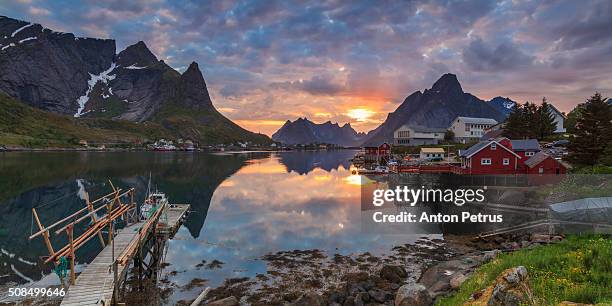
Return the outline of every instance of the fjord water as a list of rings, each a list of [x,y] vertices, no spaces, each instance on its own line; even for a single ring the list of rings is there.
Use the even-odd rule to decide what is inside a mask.
[[[11,282],[23,283],[40,280],[45,275],[54,278],[49,266],[43,266],[38,258],[47,255],[42,239],[28,241],[27,237],[36,229],[31,217],[31,207],[36,207],[44,224],[49,224],[83,207],[82,193],[85,189],[92,198],[108,193],[111,188],[107,180],[122,188],[136,187],[139,203],[144,198],[150,173],[153,187],[165,192],[173,203],[190,203],[193,211],[174,239],[169,242],[164,261],[170,264],[161,272],[179,289],[196,277],[207,280],[206,286],[215,287],[228,278],[249,277],[266,272],[266,263],[260,259],[263,255],[283,250],[299,250],[317,249],[325,251],[328,255],[367,252],[378,254],[389,251],[393,245],[411,242],[419,237],[410,235],[394,236],[363,233],[360,224],[360,179],[348,170],[354,150],[310,152],[254,152],[218,154],[177,152],[112,152],[0,153],[0,276],[0,284]],[[93,239],[77,252],[78,264],[90,262],[100,250],[99,241]],[[174,290],[171,301],[194,298],[202,288]],[[199,266],[204,261],[208,264],[214,260],[222,261],[222,265],[213,269]],[[52,237],[57,246],[65,242],[65,236]],[[83,232],[85,223],[76,232]]]

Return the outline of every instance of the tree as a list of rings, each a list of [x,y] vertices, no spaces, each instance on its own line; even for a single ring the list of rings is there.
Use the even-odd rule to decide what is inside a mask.
[[[535,116],[537,127],[536,131],[538,132],[537,138],[541,140],[549,136],[553,135],[556,129],[556,125],[554,116],[552,115],[550,107],[545,97],[542,100],[542,104],[537,108]]]
[[[455,135],[455,133],[451,130],[447,130],[445,133],[444,137],[444,141],[449,142],[449,143],[454,141]]]
[[[568,133],[572,134],[575,132],[575,128],[577,120],[581,115],[581,113],[584,108],[584,103],[580,103],[582,104],[579,104],[572,110],[568,113],[567,118],[564,122],[564,127],[566,128]]]
[[[530,139],[534,138],[538,138],[539,124],[538,110],[538,106],[534,103],[526,102],[524,106],[523,113],[523,138]]]
[[[538,106],[535,103],[527,102],[523,105],[516,105],[506,121],[504,129],[504,136],[513,139],[531,139],[533,138],[541,140],[553,134],[556,128],[556,124],[549,105],[546,100],[547,99],[543,97],[542,104]]]
[[[612,110],[611,106],[607,104],[599,93],[595,93],[585,104],[580,116],[577,118],[576,123],[574,136],[570,139],[570,144],[568,148],[570,152],[569,159],[573,162],[580,165],[587,165],[591,166],[597,163],[603,155],[612,138]]]
[[[524,113],[524,108],[519,104],[517,104],[507,118],[505,123],[503,135],[511,139],[520,139],[524,137],[525,122]]]

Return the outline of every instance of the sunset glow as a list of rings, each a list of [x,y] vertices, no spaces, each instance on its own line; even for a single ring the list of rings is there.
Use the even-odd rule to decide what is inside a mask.
[[[342,125],[348,122],[358,132],[367,132],[375,128],[411,94],[429,88],[444,73],[456,74],[464,90],[486,101],[500,95],[518,102],[539,101],[544,96],[558,109],[566,113],[597,91],[606,96],[612,95],[610,37],[606,21],[611,20],[612,4],[608,1],[560,1],[548,2],[500,1],[432,3],[394,1],[381,6],[378,2],[262,1],[229,1],[199,2],[143,1],[133,5],[122,6],[103,1],[83,5],[73,0],[54,1],[6,1],[0,5],[4,15],[20,18],[75,35],[116,39],[117,52],[142,39],[159,59],[181,72],[194,60],[199,63],[214,105],[225,116],[247,129],[271,135],[287,121],[305,117],[317,123],[329,121]],[[531,16],[521,20],[516,16]]]
[[[373,116],[372,115],[376,113],[374,112],[364,108],[359,108],[355,109],[352,109],[348,111],[347,115],[352,118],[360,122],[366,121],[368,119]]]

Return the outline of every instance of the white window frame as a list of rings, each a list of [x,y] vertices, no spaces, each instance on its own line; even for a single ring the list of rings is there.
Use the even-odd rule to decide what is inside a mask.
[[[503,165],[510,165],[510,159],[508,158],[504,158],[503,161]]]
[[[490,158],[481,158],[481,165],[492,165],[492,159]]]
[[[491,150],[496,150],[497,146],[496,147],[496,143],[492,143],[491,146]]]
[[[539,167],[539,171],[538,169],[539,174],[543,174],[544,172],[544,168],[543,167]]]
[[[525,157],[526,156],[530,157],[535,155],[535,152],[531,151],[526,151],[525,153]]]

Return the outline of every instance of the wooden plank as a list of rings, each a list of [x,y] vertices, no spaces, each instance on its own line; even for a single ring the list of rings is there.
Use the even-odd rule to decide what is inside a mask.
[[[94,305],[100,299],[111,300],[115,286],[113,274],[110,268],[113,262],[112,254],[114,245],[115,260],[122,258],[132,259],[137,251],[134,247],[135,242],[142,238],[141,228],[148,232],[155,227],[173,232],[181,225],[182,219],[189,209],[189,205],[183,204],[174,204],[167,208],[165,212],[168,217],[167,224],[162,225],[158,223],[151,226],[146,223],[157,222],[160,220],[147,220],[147,222],[139,222],[126,227],[121,230],[112,238],[114,244],[108,243],[90,264],[86,266],[83,272],[77,277],[76,284],[69,287],[68,291],[61,304],[62,305]],[[117,271],[118,275],[123,275],[127,270],[128,264],[117,264]]]

